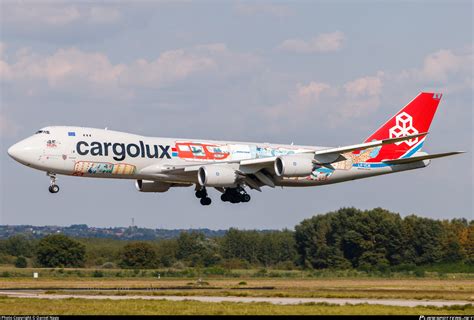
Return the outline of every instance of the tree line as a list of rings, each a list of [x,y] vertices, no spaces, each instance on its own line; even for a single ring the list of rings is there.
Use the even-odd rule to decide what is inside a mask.
[[[0,241],[0,264],[14,264],[18,267],[34,266],[43,267],[90,267],[146,269],[161,268],[208,267],[217,266],[230,269],[238,269],[256,267],[266,267],[282,269],[304,268],[321,269],[342,269],[381,270],[389,268],[411,265],[417,266],[441,263],[461,263],[474,266],[474,222],[466,219],[437,220],[411,215],[403,218],[398,214],[379,208],[368,210],[360,210],[353,208],[344,208],[307,219],[296,225],[295,230],[265,231],[229,229],[222,237],[207,237],[201,232],[183,232],[175,239],[155,241],[129,241],[105,239],[74,239],[60,234],[47,236],[41,239],[32,239],[20,234]]]

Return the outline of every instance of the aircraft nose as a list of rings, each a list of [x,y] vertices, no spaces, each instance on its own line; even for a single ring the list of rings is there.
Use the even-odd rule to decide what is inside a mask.
[[[24,140],[19,142],[11,146],[7,151],[10,157],[19,162],[24,164],[29,165],[33,162],[34,162],[37,157],[37,153],[35,149],[27,139]]]
[[[18,156],[20,152],[18,145],[19,144],[14,144],[7,151],[9,156],[16,160],[18,159]]]

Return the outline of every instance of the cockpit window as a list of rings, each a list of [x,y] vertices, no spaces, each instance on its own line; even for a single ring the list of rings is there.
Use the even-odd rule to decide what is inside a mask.
[[[40,130],[35,133],[36,134],[49,134],[51,133],[47,130]]]

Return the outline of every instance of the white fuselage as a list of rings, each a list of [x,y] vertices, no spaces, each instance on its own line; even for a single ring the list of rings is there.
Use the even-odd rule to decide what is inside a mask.
[[[243,160],[260,159],[301,153],[310,150],[322,150],[326,147],[286,145],[259,143],[148,137],[110,130],[79,127],[53,126],[44,128],[34,135],[17,143],[8,150],[9,154],[20,163],[33,168],[51,173],[76,176],[105,178],[140,179],[186,184],[198,184],[197,173],[177,174],[171,169],[183,166],[225,163],[239,171],[239,162]],[[430,161],[422,161],[409,164],[392,166],[379,163],[367,163],[353,156],[337,164],[331,169],[322,167],[316,168],[308,177],[298,177],[282,178],[273,174],[272,178],[275,184],[281,186],[310,186],[334,183],[394,172],[425,167]]]

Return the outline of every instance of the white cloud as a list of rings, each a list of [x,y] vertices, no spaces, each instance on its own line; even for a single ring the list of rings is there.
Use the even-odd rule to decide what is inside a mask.
[[[454,93],[466,90],[473,90],[473,74],[474,58],[473,47],[471,46],[461,50],[443,49],[430,53],[423,60],[421,67],[402,70],[398,72],[388,73],[386,75],[387,82],[389,82],[393,85],[399,87],[417,87],[421,90],[432,91],[445,93]]]
[[[109,95],[121,97],[129,97],[133,95],[133,90],[140,87],[155,88],[160,88],[191,77],[203,72],[216,77],[230,75],[251,70],[260,62],[254,55],[235,53],[228,49],[225,44],[217,43],[173,50],[169,50],[162,53],[155,59],[151,60],[140,58],[129,64],[118,63],[114,65],[105,54],[98,52],[86,52],[76,48],[60,49],[50,55],[43,56],[33,53],[28,49],[20,49],[15,56],[15,61],[11,62],[3,58],[0,59],[0,77],[2,81],[11,82],[24,89],[30,95],[38,92],[37,87],[46,83],[49,88],[67,91],[74,91],[87,90],[102,95]]]
[[[316,109],[320,109],[322,107],[319,103],[323,95],[331,95],[335,93],[333,88],[328,84],[321,82],[312,81],[307,84],[298,83],[290,92],[288,95],[287,101],[272,106],[266,109],[265,114],[273,119],[286,118],[291,115],[293,119],[302,119],[306,118],[308,114],[312,112]]]
[[[384,78],[384,73],[380,70],[375,76],[366,76],[355,79],[344,84],[341,89],[344,89],[344,97],[339,106],[338,113],[342,120],[350,119],[370,114],[379,108],[381,101],[380,97],[382,93]]]
[[[321,82],[317,82],[311,81],[308,85],[304,85],[299,83],[296,90],[295,99],[296,100],[302,104],[306,105],[319,100],[322,93],[329,91],[331,89],[330,85]]]
[[[156,60],[150,61],[143,59],[137,60],[125,69],[120,79],[126,84],[153,87],[160,87],[169,83],[184,79],[197,72],[216,67],[216,63],[213,58],[207,55],[201,55],[181,49],[163,52]]]
[[[347,94],[354,97],[367,96],[375,96],[380,95],[383,83],[382,79],[383,75],[383,72],[378,72],[377,76],[368,76],[359,78],[344,84],[344,88]]]
[[[330,127],[336,126],[347,121],[371,115],[381,107],[383,95],[392,96],[400,96],[400,93],[418,88],[422,90],[432,90],[436,92],[450,93],[473,89],[472,73],[473,63],[473,52],[472,47],[462,51],[458,51],[442,49],[427,55],[419,68],[408,69],[397,72],[387,72],[379,71],[374,74],[359,77],[344,83],[332,85],[322,82],[311,81],[303,84],[299,82],[290,89],[285,101],[273,105],[267,108],[267,116],[271,116],[275,119],[287,119],[291,117],[296,126],[300,126],[317,118],[320,123]]]
[[[304,125],[304,123],[317,119],[319,124],[330,127],[338,125],[346,121],[369,114],[379,108],[383,85],[384,73],[379,71],[376,75],[360,77],[340,85],[332,85],[322,82],[311,81],[305,84],[299,83],[290,91],[285,102],[271,106],[266,111],[266,115],[274,118],[272,119],[285,119],[291,117],[296,125]]]
[[[472,73],[473,67],[473,47],[460,51],[442,49],[429,54],[424,59],[419,68],[408,69],[397,72],[387,72],[379,71],[374,75],[363,76],[339,85],[333,85],[326,93],[330,92],[331,94],[315,95],[315,99],[304,99],[305,94],[296,95],[300,98],[296,100],[294,92],[289,94],[288,105],[297,103],[305,105],[305,108],[299,108],[300,112],[306,112],[306,116],[310,118],[313,110],[324,111],[323,118],[327,120],[328,126],[337,125],[345,121],[370,115],[380,108],[382,101],[383,95],[396,96],[402,92],[412,90],[417,87],[421,90],[450,93],[473,89]],[[297,85],[297,88],[309,88],[313,87],[311,83],[305,86]],[[302,91],[297,89],[296,92]]]
[[[121,85],[132,86],[153,87],[157,88],[165,86],[178,81],[187,79],[193,76],[204,75],[210,75],[214,77],[219,77],[240,74],[249,71],[254,71],[254,69],[260,62],[259,58],[251,54],[232,52],[224,43],[215,43],[211,44],[198,45],[193,47],[166,51],[154,60],[149,61],[144,59],[139,59],[129,65],[125,66],[124,72],[120,76]]]
[[[123,68],[121,65],[114,66],[104,54],[83,52],[75,48],[70,48],[66,49],[60,49],[50,56],[40,56],[30,52],[29,50],[20,50],[16,55],[17,60],[11,64],[2,60],[4,66],[0,74],[3,81],[26,81],[31,80],[46,79],[51,87],[66,85],[69,78],[81,78],[96,85],[105,84],[115,81]]]
[[[446,81],[449,75],[457,73],[464,70],[471,70],[474,62],[472,50],[470,52],[463,54],[458,54],[454,53],[450,50],[442,49],[427,56],[424,61],[423,67],[420,72],[421,76],[425,79],[440,81]]]
[[[299,53],[311,53],[334,52],[339,50],[342,48],[345,36],[341,31],[335,31],[337,32],[319,34],[319,35],[309,40],[299,39],[298,38],[292,39],[288,39],[282,42],[278,47],[280,50]]]

